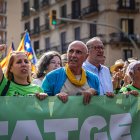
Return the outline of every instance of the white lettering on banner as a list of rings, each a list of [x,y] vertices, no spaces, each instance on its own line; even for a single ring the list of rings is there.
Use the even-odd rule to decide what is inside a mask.
[[[91,129],[95,127],[99,129],[99,130],[106,126],[107,125],[105,119],[103,117],[99,116],[90,116],[92,117],[88,117],[84,122],[81,128],[80,135],[80,140],[90,140],[90,133]],[[96,133],[94,136],[94,140],[101,140],[103,138],[104,140],[108,140],[107,135],[107,133],[105,132],[99,132],[101,133]]]
[[[94,140],[107,140],[110,138],[113,140],[132,140],[132,138],[130,132],[131,125],[132,121],[132,118],[130,113],[126,113],[122,114],[119,114],[111,115],[110,119],[110,123],[105,121],[104,117],[96,115],[95,116],[91,116],[86,119],[85,120],[82,126],[78,130],[78,123],[79,119],[77,118],[56,119],[48,119],[44,120],[44,132],[40,132],[39,127],[42,127],[40,126],[38,127],[36,120],[25,120],[17,121],[17,122],[13,131],[13,133],[10,140],[24,140],[28,138],[28,140],[43,140],[41,133],[42,135],[45,131],[45,133],[54,132],[55,138],[55,140],[68,140],[69,137],[68,132],[71,131],[77,131],[77,133],[81,133],[79,135],[79,139],[82,140],[90,140],[90,136],[91,130],[92,128],[96,128],[101,132],[95,133],[94,134]],[[10,122],[4,121],[0,121],[0,136],[8,135],[8,123]],[[104,128],[107,130],[102,132],[100,130]],[[107,134],[108,129],[110,134]]]
[[[78,118],[73,118],[69,119],[61,119],[45,120],[44,123],[44,131],[47,132],[55,132],[55,136],[56,140],[68,140],[68,131],[73,131],[78,130]]]
[[[8,135],[8,121],[4,121],[0,122],[0,136],[4,135]]]
[[[125,113],[123,114],[111,115],[110,124],[110,132],[112,140],[132,140],[130,133],[130,129],[132,121],[132,119],[130,113]]]
[[[13,134],[11,140],[26,140],[27,137],[28,139],[29,140],[43,140],[43,139],[40,132],[36,122],[35,120],[27,120],[25,121],[17,121]]]

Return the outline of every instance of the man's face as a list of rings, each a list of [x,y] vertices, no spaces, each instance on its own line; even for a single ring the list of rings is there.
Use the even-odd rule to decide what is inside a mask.
[[[78,44],[73,44],[68,50],[68,61],[69,67],[76,67],[81,68],[84,61],[86,60],[87,56],[87,51],[83,45],[81,44],[80,44],[76,43]]]
[[[100,58],[104,56],[104,46],[102,42],[98,40],[93,41],[95,42],[91,42],[93,43],[89,45],[89,55],[90,59],[100,60]]]

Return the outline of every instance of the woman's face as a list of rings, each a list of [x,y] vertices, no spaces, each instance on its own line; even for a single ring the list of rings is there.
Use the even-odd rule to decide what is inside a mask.
[[[50,61],[50,63],[47,68],[47,73],[51,71],[60,67],[61,67],[61,61],[59,57],[58,56],[54,56]]]
[[[15,56],[14,57],[14,61],[10,69],[10,72],[13,73],[14,77],[14,79],[19,78],[27,78],[31,72],[31,66],[29,60],[28,60],[26,55],[22,53],[20,53]]]

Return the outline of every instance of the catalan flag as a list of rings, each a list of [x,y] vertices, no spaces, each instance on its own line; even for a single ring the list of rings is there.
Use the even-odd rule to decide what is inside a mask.
[[[0,62],[2,63],[0,63],[3,70],[6,68],[8,60],[9,60],[10,54],[11,52],[15,50],[15,49],[13,41],[9,49],[8,50],[7,56]]]
[[[26,32],[21,41],[17,50],[18,51],[26,51],[28,56],[28,59],[31,60],[32,63],[35,64],[36,64],[37,60],[37,58],[33,48],[32,47],[30,39],[29,34],[30,33]]]

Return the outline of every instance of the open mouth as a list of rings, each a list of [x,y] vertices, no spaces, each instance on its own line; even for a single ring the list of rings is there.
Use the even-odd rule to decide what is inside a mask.
[[[29,71],[26,69],[22,69],[21,72],[23,73],[27,73]]]
[[[77,60],[73,59],[72,60],[71,58],[70,63],[77,63]]]

